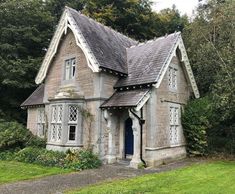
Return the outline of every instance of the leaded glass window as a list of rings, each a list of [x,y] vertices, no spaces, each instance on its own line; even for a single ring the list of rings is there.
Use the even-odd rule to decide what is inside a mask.
[[[180,130],[179,125],[179,106],[170,106],[169,115],[170,124],[169,131],[170,142],[172,146],[173,145],[178,144],[180,139],[179,136],[179,128]]]
[[[37,135],[40,137],[44,137],[45,135],[45,112],[44,108],[38,108],[37,113]]]
[[[69,141],[75,141],[76,139],[76,132],[78,120],[78,114],[79,110],[77,105],[69,105],[68,110],[68,135]]]
[[[172,89],[176,90],[177,88],[177,69],[170,66],[169,65],[168,72],[168,84],[170,89]]]
[[[52,108],[51,115],[52,113],[51,118],[52,118],[51,121],[51,141],[61,141],[62,131],[62,126],[63,110],[63,106],[61,105],[53,105]]]
[[[78,116],[78,106],[76,105],[69,105],[69,122],[77,122]]]

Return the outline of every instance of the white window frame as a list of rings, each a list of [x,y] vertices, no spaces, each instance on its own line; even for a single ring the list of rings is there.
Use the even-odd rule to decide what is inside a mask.
[[[64,110],[63,104],[53,104],[51,107],[51,117],[50,134],[50,141],[53,142],[61,142],[62,138],[62,129],[63,113],[63,108]]]
[[[78,124],[79,110],[79,106],[76,104],[68,104],[68,142],[75,142],[77,139],[77,134],[78,128],[77,130]],[[75,138],[74,140],[70,140],[70,126],[75,126]],[[76,120],[71,119],[71,110],[73,110],[69,107],[73,107],[77,108],[75,109],[76,111]],[[74,114],[74,111],[73,112]]]
[[[181,125],[181,120],[180,122],[181,116],[181,106],[178,104],[173,103],[169,103],[169,139],[170,145],[179,145],[181,141],[181,133],[180,133],[182,128]]]
[[[75,57],[71,57],[73,58],[66,59],[64,63],[64,80],[66,81],[74,79],[76,74],[76,59]]]
[[[41,108],[43,107],[37,109],[37,136],[42,137],[42,138],[45,137],[45,108]]]
[[[178,72],[178,70],[176,66],[177,65],[171,64],[168,68],[168,85],[170,90],[176,91],[177,89]]]

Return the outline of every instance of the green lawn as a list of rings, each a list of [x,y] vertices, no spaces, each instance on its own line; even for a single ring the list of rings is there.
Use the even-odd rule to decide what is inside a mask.
[[[45,176],[59,174],[69,172],[72,170],[65,170],[60,168],[50,167],[46,167],[30,164],[23,163],[12,161],[0,161],[0,184],[6,183],[9,182],[13,182],[21,180],[31,179],[40,177]]]
[[[200,164],[195,164],[191,166],[180,169],[162,173],[146,175],[135,178],[116,181],[107,183],[103,183],[99,185],[90,186],[78,191],[71,191],[68,193],[96,193],[94,194],[105,193],[113,194],[122,193],[134,193],[138,194],[147,193],[162,194],[160,193],[181,194],[181,193],[188,194],[235,194],[235,162],[226,162],[218,161],[216,162],[211,162]]]

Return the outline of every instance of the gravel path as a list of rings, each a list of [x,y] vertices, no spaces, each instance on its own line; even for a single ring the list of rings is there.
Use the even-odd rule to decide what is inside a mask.
[[[186,159],[187,160],[182,160],[175,163],[170,164],[162,166],[158,168],[152,169],[146,169],[138,170],[127,167],[124,165],[117,164],[115,165],[103,165],[101,168],[92,170],[85,170],[81,172],[72,173],[68,174],[58,175],[51,176],[38,179],[6,184],[0,185],[0,194],[62,194],[63,191],[82,187],[92,184],[104,181],[107,181],[115,179],[129,178],[145,174],[161,172],[183,167],[189,165],[193,163],[202,162],[198,160]]]

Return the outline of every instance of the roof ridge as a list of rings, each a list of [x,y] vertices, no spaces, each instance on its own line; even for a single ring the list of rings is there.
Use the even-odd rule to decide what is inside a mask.
[[[153,39],[148,40],[144,42],[139,42],[138,44],[134,45],[133,45],[128,48],[127,49],[136,47],[148,44],[149,43],[155,42],[155,41],[166,38],[172,35],[178,36],[178,35],[182,33],[179,31],[178,32],[170,33],[172,34],[167,34],[164,36],[156,37]]]
[[[109,26],[107,26],[100,22],[95,19],[92,18],[87,16],[79,11],[76,10],[67,6],[65,6],[66,9],[71,10],[76,12],[82,16],[87,18],[88,19],[93,22],[96,22],[97,24],[102,26],[108,30],[109,30],[122,36],[130,40],[131,41],[138,42],[138,41],[132,38],[127,35],[124,34],[114,29]]]

